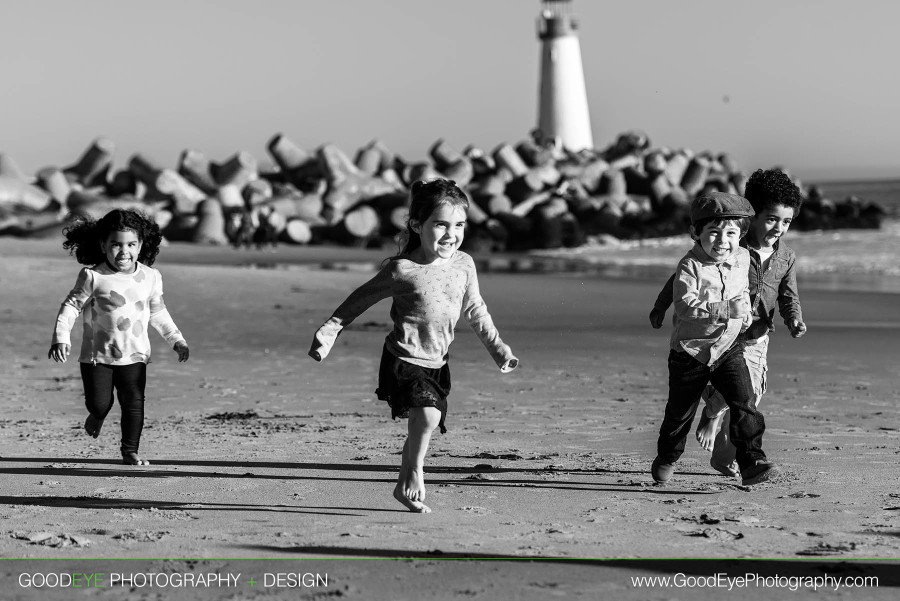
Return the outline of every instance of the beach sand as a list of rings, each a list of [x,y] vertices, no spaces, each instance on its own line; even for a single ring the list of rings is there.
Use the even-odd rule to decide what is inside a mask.
[[[183,365],[154,333],[141,455],[154,462],[147,468],[119,464],[119,407],[114,407],[97,441],[83,433],[83,396],[75,358],[59,366],[46,358],[57,307],[74,282],[78,267],[55,242],[0,239],[3,343],[0,347],[0,518],[0,567],[19,598],[66,598],[66,591],[14,587],[15,578],[29,566],[112,570],[115,563],[143,571],[298,571],[329,571],[330,585],[323,589],[135,590],[139,598],[327,598],[373,599],[718,598],[713,589],[634,588],[629,577],[680,572],[707,576],[728,567],[737,572],[880,575],[880,587],[851,592],[853,599],[891,597],[900,550],[900,406],[900,321],[896,294],[801,284],[801,299],[809,333],[795,341],[780,324],[770,343],[769,391],[760,405],[768,423],[763,448],[784,470],[774,482],[748,488],[711,470],[707,455],[692,438],[668,486],[655,486],[648,472],[666,399],[669,326],[653,331],[646,317],[663,280],[610,279],[579,272],[532,274],[481,271],[481,290],[500,332],[522,361],[519,370],[502,376],[463,319],[451,352],[452,389],[446,435],[435,434],[426,465],[430,515],[409,515],[391,496],[406,428],[374,394],[382,342],[389,328],[389,301],[379,303],[348,328],[323,364],[306,356],[313,332],[349,292],[372,275],[368,266],[385,252],[284,248],[273,254],[174,245],[163,248],[157,266],[164,275],[167,307],[191,344],[191,360]],[[734,598],[759,598],[759,589],[733,591]],[[671,265],[683,251],[672,247]],[[458,555],[482,561],[450,561]]]

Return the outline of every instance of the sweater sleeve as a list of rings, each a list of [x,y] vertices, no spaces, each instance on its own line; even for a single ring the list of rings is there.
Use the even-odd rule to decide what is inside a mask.
[[[71,345],[71,330],[77,317],[82,311],[85,304],[92,296],[94,283],[92,272],[86,268],[82,268],[78,275],[75,285],[66,297],[61,305],[57,317],[52,341],[52,345],[60,343]]]
[[[308,354],[318,361],[324,360],[330,352],[337,338],[345,327],[376,303],[391,296],[393,277],[393,264],[389,264],[383,268],[371,279],[353,291],[341,305],[335,310],[333,314],[316,332]]]
[[[467,285],[463,301],[463,315],[473,329],[496,363],[503,373],[511,371],[517,367],[519,361],[513,354],[510,347],[502,341],[489,313],[480,292],[474,262],[467,271],[468,278]]]
[[[158,271],[154,270],[155,280],[149,300],[149,308],[150,314],[149,323],[166,341],[172,348],[177,342],[185,342],[183,335],[179,330],[167,309],[163,300],[163,293],[162,278]]]

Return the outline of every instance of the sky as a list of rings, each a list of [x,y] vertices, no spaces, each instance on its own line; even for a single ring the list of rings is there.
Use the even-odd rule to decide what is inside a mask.
[[[374,137],[408,160],[424,160],[432,144],[441,137],[460,150],[471,143],[490,151],[503,142],[517,143],[537,124],[540,47],[535,28],[539,0],[151,0],[0,0],[0,74],[0,148],[28,174],[48,165],[69,166],[100,135],[115,141],[117,168],[138,152],[163,167],[175,167],[183,149],[198,150],[217,162],[245,149],[264,162],[267,142],[279,132],[309,151],[332,142],[351,156]],[[782,164],[803,179],[900,178],[900,118],[899,35],[900,3],[893,0],[681,0],[575,0],[595,146],[603,149],[623,131],[640,128],[656,146],[731,153],[746,171]]]

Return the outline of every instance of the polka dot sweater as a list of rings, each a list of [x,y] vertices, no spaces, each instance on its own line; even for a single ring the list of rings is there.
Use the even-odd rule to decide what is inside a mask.
[[[140,362],[149,363],[151,351],[147,326],[152,326],[171,346],[184,339],[164,305],[162,281],[159,271],[138,262],[132,274],[117,272],[104,263],[93,267],[86,267],[80,271],[75,285],[60,307],[52,342],[70,344],[70,332],[79,314],[83,313],[83,335],[79,362],[115,365],[126,365]]]
[[[480,294],[474,260],[467,254],[458,250],[445,264],[422,265],[403,258],[391,260],[377,275],[357,289],[337,308],[332,316],[316,333],[310,354],[320,360],[326,357],[342,329],[378,301],[390,297],[393,301],[390,314],[393,322],[393,329],[386,339],[387,349],[398,358],[423,367],[440,368],[447,360],[450,345],[454,338],[454,330],[461,312],[502,371],[510,371],[517,362],[509,346],[503,343]]]

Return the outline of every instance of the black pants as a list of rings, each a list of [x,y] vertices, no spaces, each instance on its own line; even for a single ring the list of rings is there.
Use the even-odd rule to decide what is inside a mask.
[[[669,395],[658,441],[658,457],[664,463],[675,463],[683,453],[688,434],[699,403],[701,393],[710,381],[723,396],[731,412],[730,435],[735,448],[738,465],[742,469],[754,464],[756,460],[766,458],[762,448],[762,438],[765,428],[764,417],[756,410],[752,383],[743,355],[743,346],[737,343],[711,366],[705,365],[684,352],[671,350],[668,358],[669,376]]]
[[[113,366],[101,364],[80,363],[81,372],[85,394],[85,403],[88,410],[95,419],[103,421],[111,410],[113,403],[113,394],[114,388],[121,408],[121,450],[123,454],[138,451],[144,418],[144,395],[146,380],[146,363],[139,362],[134,364]]]

